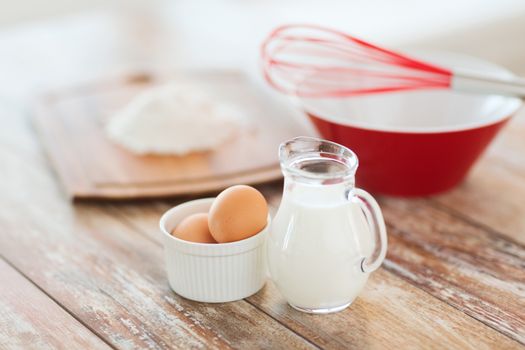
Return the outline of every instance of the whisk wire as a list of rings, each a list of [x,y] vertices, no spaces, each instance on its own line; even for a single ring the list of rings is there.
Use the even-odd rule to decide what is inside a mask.
[[[265,77],[274,87],[287,93],[310,97],[339,97],[391,91],[399,91],[420,88],[444,88],[449,87],[452,73],[446,69],[413,59],[399,53],[376,46],[344,33],[335,30],[309,25],[287,25],[275,29],[263,44],[261,50]]]

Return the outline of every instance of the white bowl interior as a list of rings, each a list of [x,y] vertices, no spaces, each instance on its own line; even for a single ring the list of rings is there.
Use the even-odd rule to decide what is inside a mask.
[[[439,132],[460,130],[474,128],[495,123],[515,113],[522,103],[518,98],[494,95],[483,95],[466,93],[447,90],[421,90],[413,91],[369,95],[349,98],[301,98],[300,103],[305,111],[318,117],[340,124],[354,126],[368,129],[405,132]],[[448,53],[415,53],[415,57],[447,67],[475,70],[497,76],[506,77],[513,76],[510,72],[499,66],[473,57]]]

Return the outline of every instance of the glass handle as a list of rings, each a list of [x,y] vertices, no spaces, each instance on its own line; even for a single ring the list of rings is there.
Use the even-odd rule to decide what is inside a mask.
[[[385,224],[380,207],[374,198],[367,192],[361,189],[356,188],[354,191],[357,201],[365,215],[372,235],[373,235],[375,242],[375,247],[373,253],[368,257],[363,258],[361,261],[361,268],[362,272],[367,273],[374,271],[380,266],[386,256],[387,246],[387,237]]]

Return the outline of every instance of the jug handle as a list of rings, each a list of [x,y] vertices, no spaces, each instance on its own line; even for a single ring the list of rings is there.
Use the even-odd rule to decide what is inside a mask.
[[[353,192],[358,204],[359,204],[366,217],[368,225],[375,241],[375,248],[371,256],[363,258],[361,261],[361,270],[365,273],[369,273],[377,269],[381,264],[386,256],[387,246],[387,240],[386,227],[380,207],[374,198],[367,192],[361,189],[357,188]]]

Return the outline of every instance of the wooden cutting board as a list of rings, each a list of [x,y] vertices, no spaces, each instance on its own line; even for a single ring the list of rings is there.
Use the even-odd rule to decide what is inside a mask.
[[[294,136],[311,134],[307,125],[292,117],[290,111],[276,104],[238,71],[209,71],[174,75],[157,79],[150,75],[143,74],[87,85],[48,95],[38,104],[34,120],[37,130],[52,163],[69,196],[73,199],[105,199],[110,200],[187,195],[192,195],[216,191],[235,184],[255,184],[275,180],[281,177],[277,155],[279,143]],[[104,130],[104,125],[113,114],[143,90],[167,79],[186,79],[197,85],[201,84],[222,101],[234,104],[242,113],[245,124],[236,137],[212,151],[179,156],[135,155],[107,139]]]

